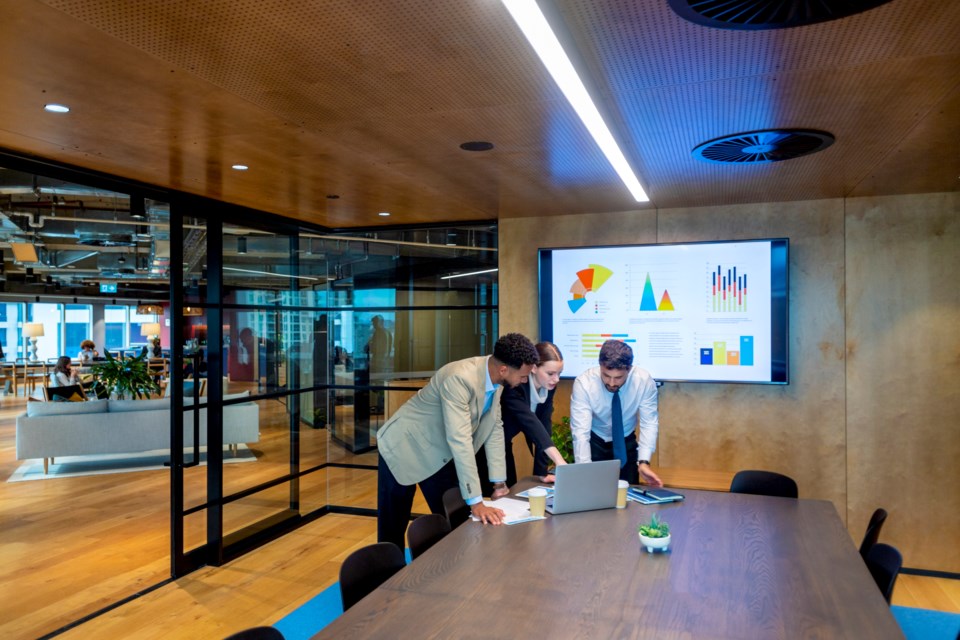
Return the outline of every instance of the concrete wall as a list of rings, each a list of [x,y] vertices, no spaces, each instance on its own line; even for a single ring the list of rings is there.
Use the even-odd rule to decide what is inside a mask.
[[[882,506],[891,513],[881,537],[903,551],[906,566],[960,572],[960,224],[960,193],[863,198],[500,220],[500,334],[513,330],[537,336],[537,247],[790,237],[790,386],[671,383],[660,388],[661,432],[656,463],[662,467],[727,471],[749,468],[774,469],[797,479],[802,497],[832,500],[857,543],[874,508]],[[565,382],[558,393],[555,418],[567,414],[570,384]]]

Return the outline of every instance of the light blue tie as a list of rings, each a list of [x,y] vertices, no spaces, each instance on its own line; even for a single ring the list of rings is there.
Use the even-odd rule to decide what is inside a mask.
[[[614,458],[619,459],[621,468],[625,465],[627,458],[620,397],[618,389],[613,395],[611,410],[612,440]]]
[[[483,410],[481,415],[485,414],[490,408],[492,404],[492,400],[495,394],[495,389],[486,392],[485,402]]]

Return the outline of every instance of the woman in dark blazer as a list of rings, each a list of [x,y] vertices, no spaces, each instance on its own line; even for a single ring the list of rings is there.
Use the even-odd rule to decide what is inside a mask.
[[[514,388],[505,388],[501,396],[501,412],[503,425],[508,488],[518,481],[512,445],[513,438],[520,433],[524,434],[529,446],[533,446],[534,458],[533,473],[541,477],[543,482],[553,482],[553,476],[546,473],[551,460],[557,465],[566,464],[551,439],[552,425],[553,399],[563,366],[562,355],[554,343],[542,342],[535,345],[541,362],[532,369],[528,384],[521,384]],[[485,495],[489,495],[492,487],[486,475],[487,469],[485,453],[482,449],[477,455],[477,465]]]

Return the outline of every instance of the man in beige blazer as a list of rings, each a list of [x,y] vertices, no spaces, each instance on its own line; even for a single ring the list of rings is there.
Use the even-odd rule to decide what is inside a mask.
[[[377,432],[377,443],[380,455],[378,481],[378,541],[394,542],[403,550],[405,532],[418,484],[432,512],[443,514],[442,494],[457,484],[473,515],[485,523],[501,524],[503,514],[501,510],[483,505],[475,457],[480,447],[484,447],[488,462],[489,477],[495,484],[493,498],[507,494],[504,439],[500,409],[501,385],[511,387],[527,382],[529,373],[538,360],[537,352],[530,340],[518,333],[503,335],[496,343],[492,356],[470,358],[450,363],[440,368],[425,387],[403,405]]]

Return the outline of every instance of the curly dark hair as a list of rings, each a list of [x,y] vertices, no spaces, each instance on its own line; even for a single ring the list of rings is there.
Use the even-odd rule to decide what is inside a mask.
[[[536,349],[531,341],[520,333],[510,333],[500,337],[496,342],[492,356],[499,361],[515,369],[519,369],[525,365],[534,365],[539,364],[539,357]]]
[[[601,348],[599,356],[599,364],[603,367],[619,370],[628,369],[632,366],[633,360],[633,352],[630,346],[619,340],[610,339],[604,342]]]

